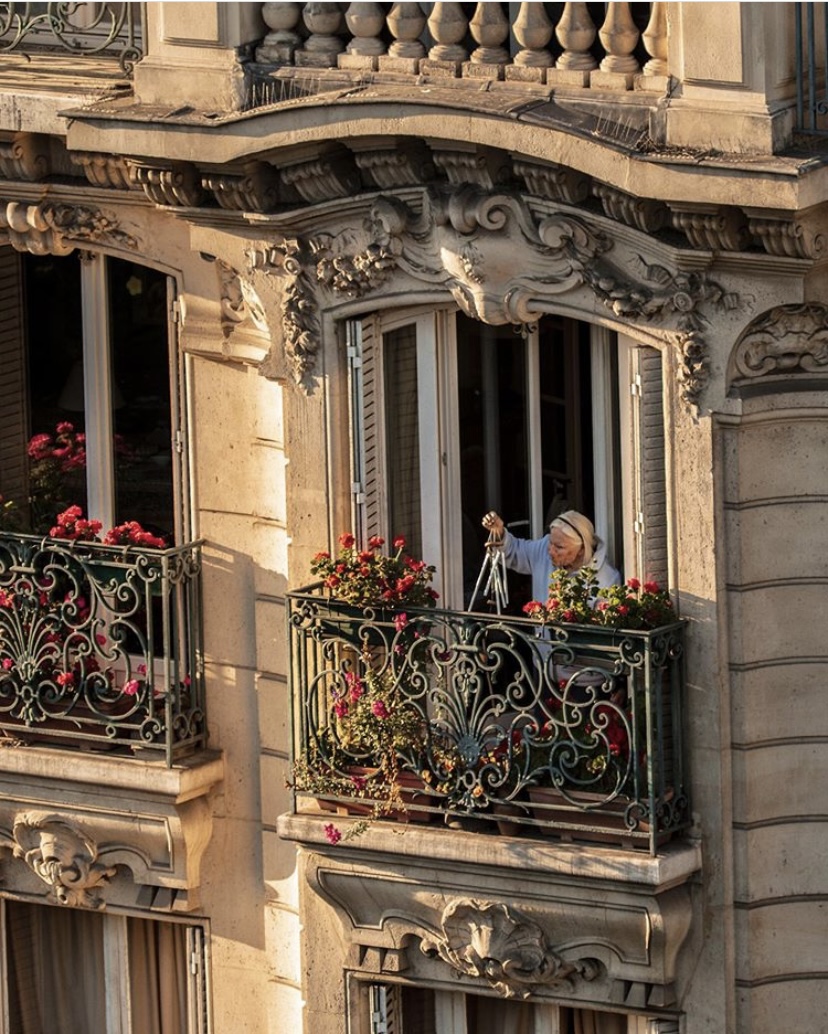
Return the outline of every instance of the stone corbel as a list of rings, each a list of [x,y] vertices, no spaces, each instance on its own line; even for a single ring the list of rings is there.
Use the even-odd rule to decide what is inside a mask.
[[[212,193],[220,207],[229,210],[265,213],[273,211],[279,199],[278,174],[271,166],[263,162],[254,161],[246,164],[240,171],[209,171],[202,174],[201,183],[204,189]]]
[[[549,163],[537,164],[514,157],[513,162],[514,175],[523,181],[528,192],[534,196],[568,204],[576,205],[586,201],[590,194],[592,181],[590,177],[569,168]]]
[[[759,394],[788,390],[825,389],[828,378],[828,306],[815,302],[777,306],[760,315],[747,326],[735,344],[729,360],[727,378],[729,393]]]
[[[208,195],[202,186],[200,174],[195,166],[188,162],[163,163],[129,159],[128,163],[132,168],[135,181],[143,190],[148,199],[158,206],[197,207],[204,203]]]
[[[33,182],[45,179],[51,172],[49,140],[47,135],[21,132],[14,133],[2,132],[0,136],[0,175],[6,179]]]
[[[88,207],[48,202],[33,204],[22,202],[10,202],[0,208],[0,241],[7,241],[15,250],[35,254],[68,255],[75,247],[91,243],[103,243],[130,250],[138,248],[138,240],[122,229],[118,221],[103,214],[100,210]]]
[[[417,186],[433,178],[435,170],[431,154],[425,146],[414,141],[392,141],[392,145],[388,146],[387,138],[367,143],[349,143],[357,165],[366,181],[372,183],[379,188],[387,190],[408,186]]]
[[[655,232],[663,228],[669,221],[669,211],[665,205],[660,202],[643,198],[639,198],[613,188],[606,184],[596,182],[593,186],[593,194],[600,199],[605,214],[610,218],[647,233]]]
[[[743,213],[738,209],[716,205],[692,204],[669,202],[674,227],[685,234],[692,247],[704,250],[725,251],[742,251],[749,247],[752,241],[751,230]]]
[[[342,151],[284,165],[279,167],[281,182],[288,190],[292,190],[302,200],[311,204],[353,196],[361,188],[361,179],[352,154]]]
[[[451,186],[456,187],[471,184],[483,190],[490,191],[500,184],[508,181],[511,171],[507,157],[500,152],[487,149],[472,148],[446,147],[435,142],[430,142],[434,163],[443,173]]]
[[[825,252],[825,238],[808,219],[798,220],[789,212],[779,212],[763,210],[745,209],[749,223],[750,231],[769,255],[808,259],[817,259]]]
[[[92,186],[122,190],[136,190],[140,188],[135,179],[134,169],[130,167],[125,159],[119,156],[92,152],[72,152],[70,156],[73,163],[82,167],[87,180]]]

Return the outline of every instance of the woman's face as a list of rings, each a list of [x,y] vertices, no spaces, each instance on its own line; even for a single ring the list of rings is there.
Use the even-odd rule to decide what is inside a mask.
[[[574,570],[581,566],[583,560],[584,550],[583,544],[578,540],[568,536],[561,529],[556,527],[551,530],[549,542],[549,556],[554,566]]]

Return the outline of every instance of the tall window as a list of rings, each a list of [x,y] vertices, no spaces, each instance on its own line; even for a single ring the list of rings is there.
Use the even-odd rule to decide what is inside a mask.
[[[4,462],[0,477],[0,493],[14,504],[20,530],[47,531],[59,511],[74,503],[108,527],[132,519],[171,542],[185,532],[181,496],[182,410],[171,328],[172,282],[166,275],[131,262],[78,252],[66,257],[19,255],[10,249],[0,249],[0,302],[4,317],[0,340],[0,356],[5,374],[0,385],[0,448]]]
[[[203,1034],[207,1029],[207,1006],[202,929],[182,924],[5,900],[1,913],[7,995],[0,1023],[0,1034],[78,1034],[82,1031],[98,1034]]]
[[[630,356],[606,330],[570,319],[548,315],[531,332],[485,325],[453,311],[375,316],[349,324],[349,349],[352,360],[354,517],[361,536],[404,534],[413,550],[438,567],[441,594],[449,607],[467,606],[484,556],[485,533],[480,522],[486,510],[497,509],[517,536],[540,537],[557,514],[573,507],[592,517],[614,563],[636,574],[638,551],[626,528],[643,530],[645,522],[632,514],[638,500],[627,471],[643,469],[633,445],[632,426],[637,404],[626,400]],[[660,413],[648,408],[640,430],[664,445]],[[647,366],[647,392],[660,400],[660,366]],[[515,612],[528,598],[529,584],[515,578],[511,595]],[[664,504],[663,466],[660,499],[650,499],[652,510]]]

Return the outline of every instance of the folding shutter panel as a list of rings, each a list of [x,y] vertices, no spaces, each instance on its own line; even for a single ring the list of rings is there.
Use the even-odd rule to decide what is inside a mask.
[[[24,507],[28,495],[27,480],[28,401],[21,256],[8,246],[0,249],[0,493],[6,499],[12,499]]]
[[[362,320],[349,321],[347,328],[347,342],[351,388],[351,433],[352,455],[353,525],[359,539],[364,544],[370,536],[383,534],[384,486],[383,422],[381,395],[381,355],[380,338],[376,317],[369,317]]]
[[[668,546],[665,431],[664,426],[662,356],[658,350],[641,346],[634,351],[635,374],[633,415],[636,439],[637,465],[635,481],[636,505],[637,572],[639,577],[656,581],[663,585],[668,583]]]

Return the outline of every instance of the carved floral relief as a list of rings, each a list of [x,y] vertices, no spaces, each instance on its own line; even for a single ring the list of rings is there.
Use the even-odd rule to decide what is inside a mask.
[[[539,217],[519,195],[489,192],[469,183],[447,192],[429,191],[421,212],[396,197],[377,197],[361,227],[305,237],[283,238],[255,256],[252,264],[286,278],[283,312],[286,352],[298,383],[312,383],[315,356],[319,348],[319,294],[351,299],[366,297],[383,289],[395,273],[405,274],[415,282],[449,291],[465,314],[489,324],[532,324],[551,308],[553,299],[585,286],[615,316],[630,324],[658,324],[672,334],[682,353],[682,393],[687,403],[696,406],[707,376],[707,355],[701,334],[711,309],[733,309],[740,300],[702,272],[671,269],[640,254],[622,267],[615,242],[604,230],[579,214],[557,212]]]
[[[730,358],[728,376],[728,385],[740,382],[759,382],[761,378],[789,375],[803,375],[813,379],[814,374],[828,375],[828,306],[814,301],[800,304],[782,305],[765,312],[751,322],[737,341]]]

